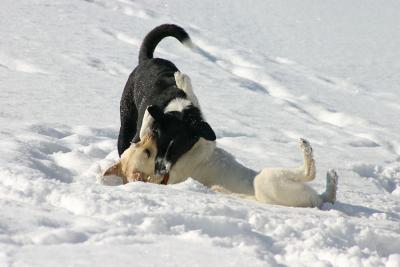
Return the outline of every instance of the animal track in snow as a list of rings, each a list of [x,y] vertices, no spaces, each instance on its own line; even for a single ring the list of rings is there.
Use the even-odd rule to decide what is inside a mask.
[[[0,68],[12,70],[31,74],[44,74],[48,73],[48,72],[39,67],[32,63],[22,60],[10,57],[10,56],[2,54],[0,54],[0,59],[1,63],[0,64]]]
[[[315,88],[309,95],[292,87],[298,84],[302,86],[312,86],[329,91],[329,94],[343,94],[346,101],[359,95],[366,97],[373,102],[375,96],[363,87],[343,79],[329,76],[301,65],[294,61],[284,58],[272,58],[264,57],[260,61],[249,56],[243,57],[248,52],[222,48],[208,44],[201,36],[201,30],[197,29],[193,33],[194,52],[227,73],[231,80],[240,87],[255,93],[260,93],[272,98],[272,103],[280,106],[285,111],[314,127],[319,127],[321,131],[340,133],[346,140],[345,144],[350,149],[373,149],[400,156],[400,144],[395,138],[385,139],[378,137],[369,137],[371,129],[379,136],[380,132],[385,133],[386,129],[374,118],[357,114],[358,110],[349,109],[345,107],[347,102],[337,106],[326,97],[319,97],[319,92]],[[266,67],[261,65],[263,61],[272,66],[270,73],[265,71]],[[392,103],[389,97],[385,96],[384,100],[395,108],[396,104]],[[295,94],[300,91],[301,95]]]
[[[57,127],[51,127],[41,124],[37,124],[30,127],[30,128],[33,132],[51,137],[59,139],[63,138],[71,134],[72,133],[67,130],[62,128],[60,129],[55,128]]]
[[[353,171],[357,173],[360,176],[365,178],[370,179],[380,188],[385,191],[393,195],[400,197],[400,165],[396,164],[392,166],[388,166],[384,167],[378,165],[372,164],[366,164],[360,163],[362,164],[356,164],[352,167]]]
[[[7,69],[9,69],[7,66],[0,63],[0,68]]]
[[[99,30],[101,31],[101,32],[115,39],[123,42],[134,46],[139,47],[141,43],[141,41],[135,38],[124,33],[119,32],[110,30],[103,28]]]
[[[121,64],[112,61],[106,62],[104,62],[104,60],[88,55],[70,55],[66,57],[68,60],[73,61],[75,64],[80,63],[78,64],[83,64],[92,69],[96,71],[103,72],[113,76],[120,75],[120,74],[127,75],[130,73],[130,70]]]
[[[348,144],[353,147],[379,147],[380,145],[373,141],[368,139],[355,139],[357,140],[350,141]]]
[[[129,36],[123,33],[116,33],[115,37],[119,40],[128,44],[136,46],[140,46],[141,42],[137,39]]]
[[[114,2],[106,1],[101,1],[85,0],[86,2],[100,6],[104,8],[109,9],[120,12],[125,15],[130,16],[136,17],[142,19],[151,19],[157,17],[156,13],[153,11],[142,7],[138,4],[135,2],[123,0],[120,0],[113,3]]]
[[[149,10],[143,9],[136,9],[129,7],[124,7],[123,6],[122,11],[125,15],[137,17],[143,19],[150,19],[154,17],[155,17],[155,13]]]
[[[115,144],[116,132],[107,128],[99,129],[84,127],[71,128],[64,126],[54,126],[42,124],[37,124],[29,127],[28,130],[18,133],[14,136],[17,145],[15,149],[18,150],[19,160],[23,162],[33,170],[39,173],[44,177],[66,183],[71,183],[78,177],[82,177],[88,170],[93,178],[97,173],[90,172],[91,165],[98,166],[97,160],[102,160],[111,152],[115,149]]]
[[[47,73],[47,72],[36,66],[32,64],[25,62],[21,60],[15,60],[14,65],[15,63],[15,69],[18,71],[28,73]]]
[[[360,118],[336,111],[326,107],[322,104],[310,98],[302,96],[296,96],[291,93],[289,89],[283,85],[280,81],[272,76],[265,73],[262,68],[243,58],[238,51],[221,49],[215,46],[208,45],[204,41],[199,40],[194,47],[194,51],[233,75],[235,80],[239,83],[239,86],[255,92],[266,92],[271,96],[281,100],[289,112],[291,110],[307,116],[314,120],[330,124],[339,127],[344,127],[350,125],[358,125],[365,126],[369,123]],[[294,65],[296,63],[286,59],[279,59],[270,61],[281,64]]]

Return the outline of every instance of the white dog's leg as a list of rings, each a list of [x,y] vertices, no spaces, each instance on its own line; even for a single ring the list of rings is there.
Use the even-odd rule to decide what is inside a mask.
[[[328,202],[333,203],[336,201],[336,196],[338,180],[338,176],[335,170],[332,169],[327,172],[326,185],[326,191],[320,196],[322,197],[324,202]]]
[[[307,140],[301,138],[299,141],[300,142],[300,146],[303,152],[304,164],[300,167],[296,169],[292,169],[294,170],[293,174],[288,177],[296,181],[305,182],[310,181],[315,179],[316,172],[315,163],[313,156],[313,150],[310,144]]]
[[[298,207],[320,207],[323,202],[323,197],[310,187],[302,182],[294,180],[287,177],[293,175],[292,170],[280,168],[268,168],[263,170],[255,177],[254,182],[255,197],[258,201],[273,204]]]
[[[174,73],[175,78],[177,87],[185,92],[187,96],[189,101],[191,101],[193,105],[199,108],[200,108],[199,102],[196,96],[193,91],[193,89],[190,78],[189,76],[185,74],[178,71]]]
[[[301,182],[286,178],[284,169],[265,169],[256,176],[254,181],[255,197],[257,201],[273,204],[298,207],[321,207],[322,203],[327,202],[334,203],[336,200],[336,195],[338,180],[338,174],[333,170],[328,171],[327,176],[327,183],[325,192],[321,194],[317,194],[317,192],[307,185]]]
[[[325,192],[319,195],[315,190],[303,183],[303,182],[313,180],[315,177],[315,163],[312,154],[312,149],[309,143],[305,140],[301,138],[300,144],[304,154],[304,166],[292,169],[282,168],[268,168],[263,170],[255,177],[254,182],[255,197],[259,201],[274,204],[299,207],[320,207],[323,202],[334,202],[336,198],[336,193],[338,177],[334,170],[330,170],[327,175],[327,187]]]
[[[285,173],[285,177],[294,181],[301,182],[306,182],[314,180],[316,171],[315,170],[315,162],[313,156],[313,152],[312,148],[310,144],[307,140],[300,138],[299,143],[300,143],[300,147],[303,152],[304,162],[302,166],[295,168],[289,168],[281,169],[281,171]]]
[[[302,149],[304,161],[303,165],[295,168],[283,168],[275,169],[284,177],[291,180],[299,182],[305,182],[310,181],[315,179],[316,172],[315,163],[313,156],[313,150],[309,142],[304,139],[299,139],[300,148]]]

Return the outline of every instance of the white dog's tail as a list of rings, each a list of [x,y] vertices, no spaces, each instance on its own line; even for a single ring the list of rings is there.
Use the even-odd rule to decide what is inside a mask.
[[[161,40],[167,37],[173,37],[177,39],[186,46],[191,47],[192,45],[190,37],[184,29],[176,25],[172,24],[162,24],[151,31],[147,34],[142,43],[139,53],[139,63],[149,59],[153,59],[153,54],[156,47]]]

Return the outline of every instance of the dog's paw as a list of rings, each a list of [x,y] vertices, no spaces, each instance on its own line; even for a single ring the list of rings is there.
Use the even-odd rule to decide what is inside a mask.
[[[336,200],[336,195],[338,183],[338,176],[337,172],[333,169],[329,169],[327,173],[326,183],[326,191],[325,195],[326,199],[327,202],[334,203]]]
[[[327,173],[327,180],[328,186],[332,186],[337,187],[338,181],[338,176],[337,172],[333,169],[329,169]]]
[[[185,74],[178,71],[174,73],[174,77],[175,77],[176,84],[178,88],[183,90],[186,91],[191,88],[191,81],[189,76]]]
[[[174,73],[174,75],[177,87],[181,89],[183,89],[184,83],[184,74],[179,71],[178,71]]]
[[[305,155],[312,157],[313,150],[309,142],[306,140],[302,138],[301,137],[299,141],[300,145],[300,146],[303,151]]]

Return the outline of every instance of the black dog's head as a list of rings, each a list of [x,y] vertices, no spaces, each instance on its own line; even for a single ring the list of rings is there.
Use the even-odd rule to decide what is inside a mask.
[[[159,175],[163,175],[169,172],[171,168],[182,155],[191,149],[194,144],[202,137],[210,141],[216,141],[216,136],[209,124],[201,119],[200,111],[196,108],[194,108],[185,112],[171,112],[165,113],[157,106],[148,106],[148,111],[153,118],[154,122],[151,127],[152,132],[156,138],[157,148],[157,155],[155,165],[155,173]]]

